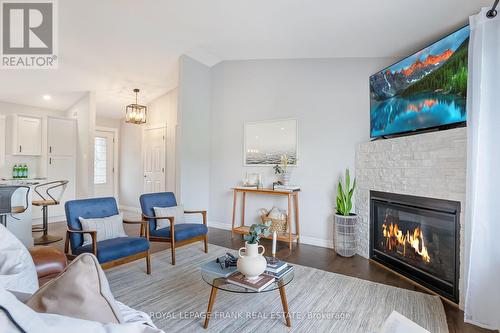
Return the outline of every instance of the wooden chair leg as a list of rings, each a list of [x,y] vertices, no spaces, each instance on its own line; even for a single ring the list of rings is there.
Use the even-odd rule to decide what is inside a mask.
[[[205,235],[204,240],[204,249],[205,253],[208,253],[208,235]]]
[[[175,265],[175,242],[173,238],[171,241],[171,251],[172,261],[172,265]]]
[[[150,275],[151,273],[151,264],[150,251],[148,250],[146,258],[147,274]]]

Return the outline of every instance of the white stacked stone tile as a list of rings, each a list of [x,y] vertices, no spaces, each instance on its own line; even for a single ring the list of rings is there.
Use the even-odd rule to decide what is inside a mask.
[[[355,202],[356,212],[359,216],[358,239],[358,255],[369,258],[370,220],[370,190],[458,201],[461,203],[460,225],[460,281],[459,285],[462,301],[463,281],[464,272],[463,267],[464,233],[463,229],[466,189],[466,128],[459,128],[450,130],[427,133],[403,137],[362,143],[356,147],[356,167],[357,189],[355,196]]]

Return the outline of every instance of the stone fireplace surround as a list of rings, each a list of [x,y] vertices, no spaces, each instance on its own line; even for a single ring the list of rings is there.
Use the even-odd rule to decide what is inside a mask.
[[[460,216],[460,276],[459,280],[460,300],[460,307],[463,308],[464,244],[464,214],[466,191],[466,128],[454,129],[362,143],[356,147],[356,169],[357,191],[355,195],[355,202],[356,212],[359,216],[358,239],[358,254],[369,259],[370,225],[370,190],[457,201],[461,203],[462,210]]]

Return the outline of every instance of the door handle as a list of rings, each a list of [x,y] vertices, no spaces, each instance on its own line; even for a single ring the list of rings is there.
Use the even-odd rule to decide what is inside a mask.
[[[49,149],[49,153],[52,153],[52,146],[50,146]]]
[[[22,152],[22,146],[20,144],[19,148],[19,152]]]

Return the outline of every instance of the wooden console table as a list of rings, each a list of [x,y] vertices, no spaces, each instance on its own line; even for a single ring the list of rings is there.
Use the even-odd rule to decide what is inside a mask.
[[[269,195],[286,196],[288,201],[287,224],[287,232],[277,234],[277,240],[289,243],[289,248],[291,251],[293,242],[299,242],[299,200],[298,196],[300,191],[284,191],[268,189],[255,189],[233,188],[233,203],[232,226],[232,233],[243,234],[249,234],[250,227],[245,225],[245,217],[246,195],[248,193],[259,195]],[[242,192],[242,199],[241,222],[240,226],[236,227],[235,225],[236,221],[236,211],[238,194]],[[294,213],[295,233],[292,233],[292,223],[291,225],[292,209]],[[272,239],[272,235],[265,238]]]

